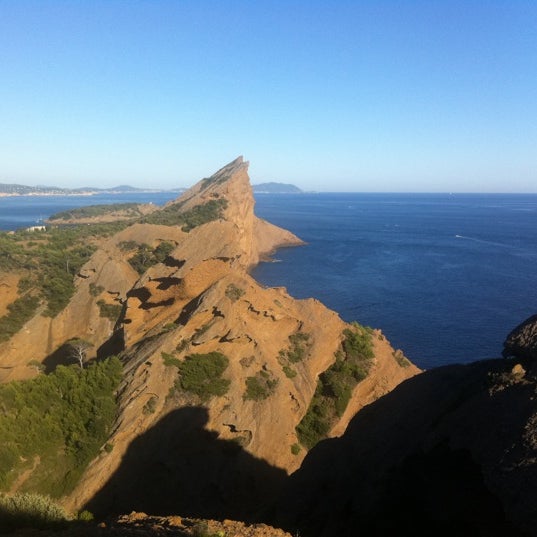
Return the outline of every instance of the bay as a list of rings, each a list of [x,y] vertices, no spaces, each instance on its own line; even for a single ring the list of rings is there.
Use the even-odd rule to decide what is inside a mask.
[[[74,208],[92,205],[120,203],[152,203],[161,205],[180,196],[177,192],[166,192],[121,193],[116,194],[104,193],[91,195],[71,196],[18,196],[0,197],[0,230],[6,231],[38,225],[55,213]]]

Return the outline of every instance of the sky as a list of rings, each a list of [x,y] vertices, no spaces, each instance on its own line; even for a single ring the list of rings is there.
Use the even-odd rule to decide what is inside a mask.
[[[128,185],[157,188],[187,187],[241,155],[249,161],[252,184],[270,181],[292,183],[306,190],[372,192],[537,192],[537,2],[512,0],[342,1],[196,1],[0,0],[0,182],[68,187]]]

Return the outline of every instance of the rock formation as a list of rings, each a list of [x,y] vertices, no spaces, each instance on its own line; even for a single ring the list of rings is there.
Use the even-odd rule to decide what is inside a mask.
[[[316,390],[318,378],[341,356],[346,331],[355,330],[315,299],[295,300],[282,288],[263,288],[249,274],[249,269],[279,247],[303,244],[296,236],[256,217],[246,164],[240,157],[186,192],[177,200],[100,242],[97,250],[82,268],[76,280],[76,292],[64,311],[54,318],[36,315],[2,347],[2,381],[23,378],[36,373],[26,366],[30,358],[51,367],[62,361],[62,346],[72,338],[82,338],[92,343],[97,359],[119,352],[124,366],[124,378],[119,391],[119,414],[108,442],[64,504],[72,510],[86,506],[99,514],[128,512],[133,509],[158,514],[179,513],[184,516],[227,517],[256,520],[255,513],[274,497],[288,474],[298,468],[307,450],[300,447],[295,428],[304,416]],[[328,436],[342,435],[353,414],[419,371],[399,353],[395,352],[379,331],[369,331],[374,354],[367,377],[352,390],[349,404],[331,425]],[[201,357],[214,357],[225,369],[218,384],[205,393],[187,390],[184,365]],[[145,245],[141,253],[154,251],[165,242],[169,247],[163,259],[137,272],[131,262],[138,245]],[[190,220],[184,225],[163,225],[166,215],[188,213]],[[108,305],[122,310],[115,323],[101,313]],[[217,218],[199,221],[207,208],[220,210]]]

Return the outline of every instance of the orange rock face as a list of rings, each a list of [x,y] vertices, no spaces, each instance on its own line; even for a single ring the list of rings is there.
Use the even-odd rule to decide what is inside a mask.
[[[105,241],[82,270],[77,282],[77,292],[66,309],[55,320],[36,316],[5,347],[1,360],[12,368],[3,370],[3,381],[28,375],[27,358],[43,359],[69,338],[82,337],[94,343],[94,348],[120,350],[124,366],[124,380],[119,391],[120,412],[109,442],[114,450],[104,451],[91,465],[73,494],[64,501],[68,507],[79,509],[102,491],[98,508],[104,511],[113,496],[123,493],[131,476],[119,485],[109,485],[112,476],[121,474],[124,462],[132,456],[132,444],[154,436],[163,422],[183,423],[172,418],[188,408],[204,409],[195,415],[203,416],[198,438],[211,438],[217,446],[239,446],[243,457],[258,461],[284,475],[298,468],[307,450],[292,449],[298,442],[295,428],[305,414],[316,388],[319,375],[333,363],[348,325],[316,299],[295,300],[282,288],[263,288],[249,274],[249,269],[279,247],[303,244],[296,236],[254,216],[254,201],[245,163],[241,157],[184,193],[177,201],[184,212],[212,200],[226,200],[221,218],[199,225],[187,233],[177,226],[135,224]],[[419,371],[407,361],[403,364],[379,331],[373,336],[375,356],[369,376],[356,387],[348,407],[332,429],[330,436],[341,435],[355,412]],[[219,352],[229,360],[223,376],[230,382],[226,394],[205,399],[176,389],[181,371],[169,359],[182,363],[187,355]],[[175,246],[163,263],[157,263],[140,276],[131,266],[121,245],[129,240],[154,246],[165,240]],[[307,339],[302,360],[292,364],[292,375],[281,358],[291,345],[289,337],[299,332]],[[98,300],[123,306],[121,316],[115,325],[99,314]],[[253,378],[260,379],[270,387],[262,397],[252,397],[248,390]],[[172,453],[154,455],[171,468],[178,464]],[[215,462],[215,469],[205,468],[201,474],[223,472]],[[178,453],[187,460],[189,451],[183,444]],[[245,481],[258,479],[243,473]],[[147,447],[137,458],[146,457]],[[96,297],[91,289],[100,291]]]

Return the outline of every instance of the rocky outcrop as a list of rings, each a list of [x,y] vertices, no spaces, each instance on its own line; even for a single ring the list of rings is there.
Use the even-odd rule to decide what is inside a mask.
[[[135,489],[142,492],[134,508],[148,511],[147,498],[159,499],[160,513],[183,506],[183,514],[231,516],[248,519],[278,488],[284,476],[299,467],[306,450],[291,450],[298,442],[295,428],[304,415],[315,390],[318,376],[333,363],[347,324],[316,300],[294,300],[283,288],[265,289],[249,276],[248,269],[279,247],[302,244],[295,236],[255,217],[246,164],[239,158],[209,178],[203,180],[179,198],[185,211],[208,200],[224,199],[228,202],[222,219],[209,222],[175,238],[176,246],[165,263],[150,268],[126,294],[123,323],[125,378],[120,395],[120,417],[109,442],[115,447],[110,453],[104,452],[93,464],[68,502],[78,507],[88,502],[97,513],[118,508],[117,497],[133,497]],[[225,375],[230,382],[226,395],[203,402],[173,390],[179,379],[178,369],[163,359],[163,353],[181,362],[191,354],[204,354],[219,351],[230,360]],[[335,425],[333,434],[341,434],[355,410],[392,389],[397,383],[419,371],[414,366],[402,367],[394,358],[394,351],[381,336],[375,338],[376,357],[368,381],[352,400],[348,412]],[[198,422],[187,417],[185,408],[199,408],[204,420],[192,434],[198,444],[206,446],[207,461],[183,453],[190,448],[179,440],[174,450],[162,450],[162,435],[179,435],[189,427],[184,424]],[[290,346],[290,337],[299,332],[309,337],[305,359],[296,365],[293,377],[284,373],[281,356]],[[257,398],[248,394],[248,381],[253,378],[270,380],[270,389]],[[154,464],[173,469],[164,480]],[[137,234],[135,227],[123,233]],[[222,450],[230,456],[218,456]]]
[[[72,511],[86,506],[99,515],[137,510],[159,514],[178,513],[182,515],[257,520],[257,513],[276,497],[287,475],[298,468],[307,450],[299,445],[296,428],[306,413],[320,377],[340,356],[345,332],[353,328],[315,299],[295,300],[282,288],[263,288],[249,274],[249,269],[279,247],[303,244],[296,236],[256,217],[246,163],[240,157],[163,208],[161,215],[189,214],[189,225],[162,225],[156,210],[145,223],[141,221],[104,240],[77,277],[76,292],[68,306],[54,320],[37,315],[10,341],[1,360],[12,365],[4,379],[28,375],[28,356],[53,366],[62,356],[59,350],[65,341],[76,336],[92,343],[97,359],[119,352],[124,366],[124,378],[118,393],[119,414],[106,446],[86,471],[76,489],[63,503]],[[340,436],[356,411],[392,390],[397,384],[420,371],[393,349],[379,331],[370,331],[374,354],[367,378],[349,392],[349,405],[335,416],[327,435]],[[183,364],[200,356],[220,356],[225,365],[218,393],[189,392],[183,385]],[[166,242],[166,256],[138,273],[129,262],[140,244],[150,253]],[[202,219],[206,207],[217,205],[221,210],[216,217]],[[116,322],[101,314],[115,306],[119,313]]]
[[[503,353],[504,357],[510,357],[525,358],[533,360],[537,360],[537,315],[533,315],[511,331],[505,340]]]

